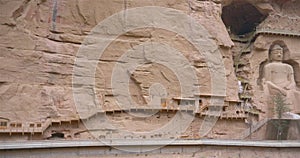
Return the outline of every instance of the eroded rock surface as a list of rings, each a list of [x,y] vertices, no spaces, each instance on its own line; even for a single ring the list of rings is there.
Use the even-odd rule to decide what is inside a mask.
[[[79,0],[0,0],[0,117],[5,118],[12,122],[45,122],[50,119],[61,120],[78,120],[78,115],[73,96],[72,81],[73,68],[77,53],[85,38],[98,23],[116,13],[137,7],[156,6],[170,8],[179,10],[193,18],[207,30],[210,35],[209,39],[216,43],[221,54],[223,63],[225,67],[226,89],[224,96],[225,104],[231,108],[231,113],[223,117],[240,117],[242,113],[236,112],[239,107],[248,103],[257,110],[254,114],[260,113],[264,114],[267,110],[263,99],[264,95],[259,82],[260,77],[260,65],[268,59],[267,49],[276,40],[285,43],[289,51],[284,60],[293,66],[295,74],[295,82],[299,89],[300,81],[299,66],[300,58],[298,45],[300,28],[299,23],[299,1],[289,0],[282,1],[276,0],[257,0],[253,1],[231,0],[222,0],[204,1],[190,0],[186,1],[178,0],[159,1],[155,0],[104,0],[100,1],[88,0],[83,1]],[[219,71],[218,67],[211,68],[207,65],[205,56],[195,48],[193,44],[174,32],[157,28],[140,28],[126,33],[120,36],[109,45],[98,60],[95,76],[85,76],[84,72],[80,75],[86,79],[95,78],[95,89],[80,86],[75,88],[86,88],[91,100],[97,100],[104,110],[111,111],[120,109],[113,93],[111,82],[113,69],[121,56],[129,50],[146,42],[154,42],[163,43],[179,51],[189,62],[199,80],[197,86],[204,103],[207,95],[213,96],[211,71]],[[181,97],[180,83],[176,75],[170,68],[153,62],[149,62],[129,72],[130,77],[129,88],[132,99],[141,106],[151,103],[151,86],[155,83],[163,84],[166,94],[159,95],[158,102],[164,99],[166,104],[174,105],[177,97]],[[264,17],[255,29],[249,31],[265,30],[277,33],[276,35],[265,33],[250,35],[235,35],[222,20],[222,8],[234,4],[251,6]],[[239,80],[248,85],[245,90],[251,99],[246,101],[239,96]],[[216,135],[212,134],[208,137],[217,137],[222,134],[223,125],[218,125],[220,129],[214,129]],[[288,36],[288,34],[298,34],[298,36]],[[140,58],[132,55],[131,59]],[[206,110],[208,105],[202,105]],[[128,16],[124,11],[124,17]],[[233,136],[232,132],[226,132]]]

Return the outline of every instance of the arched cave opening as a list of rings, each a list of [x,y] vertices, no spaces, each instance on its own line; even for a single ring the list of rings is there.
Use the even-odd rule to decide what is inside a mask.
[[[228,5],[223,7],[222,12],[222,19],[227,28],[232,34],[239,35],[244,35],[253,31],[255,31],[256,26],[258,26],[267,16],[259,11],[257,8],[245,0],[235,0],[230,4]]]

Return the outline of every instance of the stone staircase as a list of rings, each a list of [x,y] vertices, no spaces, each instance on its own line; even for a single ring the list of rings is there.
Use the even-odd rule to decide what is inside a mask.
[[[241,134],[240,139],[245,139],[251,135],[251,134],[255,132],[263,126],[271,119],[268,118],[266,118],[260,121],[254,125],[250,126],[252,127],[247,129]]]

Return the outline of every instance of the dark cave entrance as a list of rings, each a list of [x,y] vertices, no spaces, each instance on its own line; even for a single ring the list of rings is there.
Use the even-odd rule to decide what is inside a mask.
[[[234,61],[233,67],[234,67],[236,76],[240,82],[240,88],[243,90],[239,94],[240,99],[246,104],[252,102],[251,87],[249,83],[249,77],[250,64],[248,58],[249,53],[251,53],[251,47],[253,43],[253,38],[255,38],[254,34],[257,28],[267,17],[269,13],[266,10],[262,10],[257,7],[251,4],[251,0],[233,0],[230,4],[223,6],[222,10],[222,14],[221,16],[224,23],[226,27],[231,39],[234,43],[234,45],[231,49],[232,53],[232,57]],[[238,115],[241,112],[237,112]]]
[[[226,6],[223,7],[222,12],[222,19],[224,23],[230,32],[231,33],[237,35],[244,35],[251,32],[255,31],[256,26],[257,26],[268,16],[263,14],[257,9],[257,8],[248,2],[244,0],[235,0],[230,4]]]

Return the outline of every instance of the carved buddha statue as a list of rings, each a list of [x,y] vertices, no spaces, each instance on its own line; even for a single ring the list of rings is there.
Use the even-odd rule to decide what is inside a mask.
[[[269,63],[265,65],[264,70],[263,83],[264,91],[266,95],[271,100],[274,95],[281,94],[286,98],[287,104],[289,104],[289,107],[292,112],[299,112],[297,109],[297,102],[299,105],[300,101],[300,94],[296,89],[296,85],[294,79],[294,73],[293,68],[290,64],[282,63],[284,50],[283,49],[280,45],[276,44],[272,46],[271,47],[269,51]]]

